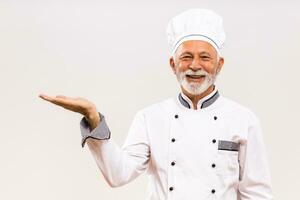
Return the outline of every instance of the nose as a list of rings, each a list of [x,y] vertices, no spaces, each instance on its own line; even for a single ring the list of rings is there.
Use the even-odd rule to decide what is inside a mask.
[[[189,67],[189,68],[194,71],[201,70],[202,68],[202,67],[199,60],[195,58],[195,60],[194,58],[192,62]]]

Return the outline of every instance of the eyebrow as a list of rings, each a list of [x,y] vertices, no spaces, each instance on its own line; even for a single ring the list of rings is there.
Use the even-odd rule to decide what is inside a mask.
[[[205,54],[211,56],[209,52],[203,51],[198,54],[201,56]],[[193,55],[193,53],[188,51],[184,52],[180,55],[180,57],[186,54]]]
[[[208,52],[204,52],[206,51],[200,53],[200,55],[202,55],[206,54],[210,56],[212,55]]]
[[[186,51],[181,54],[179,55],[182,56],[186,54],[194,55],[190,52],[188,51]]]

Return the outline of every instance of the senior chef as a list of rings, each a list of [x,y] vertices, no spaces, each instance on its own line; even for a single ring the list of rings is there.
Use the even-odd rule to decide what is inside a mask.
[[[214,200],[272,200],[270,177],[260,123],[255,114],[245,107],[221,95],[215,83],[216,77],[222,68],[224,60],[220,53],[225,41],[225,34],[223,29],[222,18],[211,10],[201,9],[190,9],[171,19],[167,28],[167,36],[171,52],[170,65],[180,84],[181,90],[178,96],[163,101],[147,107],[137,113],[130,128],[128,135],[122,148],[117,145],[111,137],[111,133],[106,123],[103,115],[99,113],[93,103],[83,98],[74,98],[62,96],[51,97],[46,95],[39,95],[43,99],[73,111],[78,112],[84,115],[80,123],[82,138],[82,146],[87,144],[96,162],[108,184],[113,187],[121,186],[131,181],[146,170],[150,183],[148,198],[152,200]]]

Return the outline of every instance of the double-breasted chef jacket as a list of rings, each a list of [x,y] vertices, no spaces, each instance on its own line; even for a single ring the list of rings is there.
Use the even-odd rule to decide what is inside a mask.
[[[199,101],[197,110],[192,109],[192,101],[181,92],[178,96],[147,107],[137,113],[130,128],[128,135],[122,148],[117,145],[111,137],[110,131],[102,114],[100,124],[91,132],[85,117],[80,122],[82,137],[82,147],[86,142],[96,162],[108,184],[113,187],[121,186],[131,181],[146,170],[150,180],[147,199],[154,200],[267,200],[272,199],[271,184],[265,149],[260,124],[256,116],[248,109],[231,100],[220,95],[216,87],[214,91]]]

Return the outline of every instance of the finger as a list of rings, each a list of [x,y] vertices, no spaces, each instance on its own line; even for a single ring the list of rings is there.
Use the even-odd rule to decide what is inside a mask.
[[[56,98],[59,98],[66,99],[67,97],[63,95],[57,95]]]
[[[56,97],[52,97],[44,94],[40,94],[39,97],[54,104],[61,106],[64,106],[69,105],[75,103],[72,100],[72,99],[62,95],[57,95]]]
[[[50,96],[44,94],[40,94],[39,97],[45,100],[50,102],[51,103],[62,107],[68,110],[75,111],[73,112],[78,112],[79,109],[79,113],[83,114],[83,111],[80,110],[78,106],[77,98],[65,97],[67,96],[62,95],[58,95],[54,97],[50,97]]]
[[[50,96],[44,94],[40,94],[39,97],[47,101],[51,101],[49,102],[53,101],[54,98]]]
[[[71,98],[66,97],[62,98],[63,97],[58,97],[56,96],[51,102],[57,105],[64,106],[71,106],[75,104],[74,100]]]

